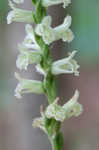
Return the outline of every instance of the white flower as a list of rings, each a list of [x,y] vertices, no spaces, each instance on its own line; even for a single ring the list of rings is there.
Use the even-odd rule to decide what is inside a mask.
[[[35,31],[40,37],[41,35],[45,43],[49,45],[50,44],[55,41],[61,39],[64,41],[71,42],[73,40],[74,36],[72,32],[69,28],[71,25],[71,20],[72,22],[71,16],[68,15],[64,20],[63,24],[60,25],[54,28],[51,27],[51,23],[52,21],[51,16],[47,16],[43,18],[45,19],[43,19],[41,24],[38,24],[35,30]]]
[[[71,2],[71,0],[42,0],[42,3],[44,7],[46,7],[59,4],[63,3],[63,6],[64,8],[68,6]]]
[[[34,128],[39,128],[45,132],[46,133],[47,133],[46,128],[45,117],[44,113],[42,109],[43,109],[42,105],[40,108],[40,111],[41,117],[37,118],[34,119],[32,125]]]
[[[75,76],[78,76],[79,74],[79,70],[78,72],[79,66],[75,60],[73,58],[75,55],[76,51],[73,51],[73,52],[69,54],[69,56],[63,59],[53,62],[52,67],[52,74],[56,75],[61,74],[66,74],[64,73],[70,74],[74,73]]]
[[[78,116],[82,113],[83,109],[82,105],[78,103],[79,93],[78,89],[77,91],[76,89],[74,96],[71,98],[73,99],[71,99],[65,104],[64,104],[63,108],[64,108],[66,113],[66,117],[67,119],[73,116],[77,117]]]
[[[63,109],[61,105],[60,107],[57,103],[57,101],[56,99],[53,103],[48,106],[45,112],[45,114],[48,119],[53,118],[58,121],[64,122],[62,121],[64,121],[66,117],[65,111],[64,107]]]
[[[40,37],[41,35],[43,39],[46,44],[48,44],[52,43],[55,39],[54,33],[52,28],[50,27],[52,20],[51,16],[48,16],[44,17],[44,18],[41,24],[37,25],[36,29],[35,30],[35,31]]]
[[[25,93],[30,93],[34,92],[35,93],[40,94],[44,93],[43,87],[43,83],[39,81],[33,80],[28,80],[20,77],[19,74],[15,73],[16,78],[20,81],[19,82],[15,90],[15,96],[20,99],[21,98],[23,97],[21,95]]]
[[[45,115],[48,119],[53,118],[58,121],[63,122],[64,120],[69,118],[73,116],[77,117],[78,116],[82,113],[83,109],[81,104],[78,103],[79,94],[78,90],[76,90],[74,95],[71,100],[70,100],[65,104],[62,106],[61,106],[57,104],[57,100],[56,100],[51,104],[48,106],[45,112]]]
[[[35,50],[40,51],[40,47],[37,43],[35,39],[33,28],[30,24],[28,24],[25,26],[26,36],[24,40],[23,44],[26,48]]]
[[[19,70],[25,69],[26,71],[29,64],[38,63],[40,62],[41,58],[40,52],[31,50],[27,50],[25,46],[23,45],[19,45],[19,49],[20,53],[17,59],[16,64],[17,68],[21,69]]]
[[[39,117],[39,118],[34,119],[32,126],[35,128],[39,128],[45,132],[46,134],[47,132],[46,131],[44,118],[43,117]]]
[[[14,0],[12,1],[18,4],[25,2],[23,1],[25,0]]]
[[[33,21],[33,15],[32,11],[22,9],[16,8],[12,2],[10,1],[9,0],[9,4],[12,9],[8,14],[7,19],[7,23],[9,24],[13,22],[14,21],[19,22],[23,22],[32,23]]]

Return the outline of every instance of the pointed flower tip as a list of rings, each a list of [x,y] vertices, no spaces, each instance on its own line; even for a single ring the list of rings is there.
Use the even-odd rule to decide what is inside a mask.
[[[71,26],[72,18],[70,15],[67,15],[64,20],[63,24],[66,28],[67,26],[67,29]]]
[[[78,100],[80,94],[78,90],[76,88],[76,90],[72,99],[77,100]]]

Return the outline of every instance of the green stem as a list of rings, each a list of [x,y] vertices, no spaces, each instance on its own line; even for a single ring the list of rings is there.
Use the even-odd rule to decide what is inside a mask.
[[[45,44],[42,38],[43,37],[38,36],[35,32],[35,38],[40,47],[42,51],[42,59],[40,63],[41,68],[43,69],[45,73],[44,78],[43,84],[44,82],[45,95],[47,95],[49,104],[53,103],[54,99],[55,101],[56,95],[56,78],[51,72],[52,60],[50,54],[49,46]],[[53,119],[47,119],[46,122],[46,127],[48,134],[48,136],[52,146],[52,150],[62,150],[63,142],[62,134],[59,132],[61,123]],[[42,23],[41,22],[43,18],[43,17],[47,15],[46,10],[42,5],[42,0],[32,0],[35,6],[35,12],[33,16],[35,23],[36,24]]]
[[[63,137],[61,132],[59,132],[54,138],[50,136],[49,138],[52,148],[52,150],[62,150],[63,148]]]
[[[50,141],[52,148],[52,150],[59,150],[56,144],[56,141],[55,140],[51,138]]]

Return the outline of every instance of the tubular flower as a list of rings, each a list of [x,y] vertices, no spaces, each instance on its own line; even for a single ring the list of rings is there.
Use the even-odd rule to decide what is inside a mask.
[[[21,95],[25,93],[30,93],[34,92],[35,93],[40,94],[44,93],[43,84],[42,82],[34,80],[28,80],[20,77],[19,74],[15,73],[16,78],[20,81],[19,82],[15,90],[15,96],[20,99],[21,98],[23,97]]]
[[[34,31],[31,25],[29,24],[28,24],[25,26],[26,36],[24,40],[23,44],[26,48],[35,50],[40,51],[40,48],[35,39],[34,32]]]
[[[78,103],[79,93],[79,92],[80,91],[76,90],[74,95],[66,104],[65,103],[63,107],[65,110],[66,114],[66,118],[69,118],[73,116],[77,117],[78,116],[83,112],[83,108],[81,104]]]
[[[70,74],[74,73],[75,76],[78,76],[79,74],[79,70],[78,72],[79,67],[80,67],[77,63],[73,58],[75,55],[76,51],[73,51],[73,52],[69,54],[69,56],[63,59],[53,62],[52,67],[52,73],[55,75],[62,74],[66,74],[64,73]]]
[[[25,69],[26,71],[29,64],[38,63],[40,62],[41,58],[40,52],[31,50],[27,50],[25,46],[23,45],[19,45],[19,49],[20,53],[18,56],[16,63],[17,68],[21,69],[19,70]]]
[[[55,120],[63,122],[64,120],[69,118],[73,116],[77,116],[76,117],[80,115],[81,114],[83,110],[82,105],[78,103],[79,94],[80,93],[76,90],[74,95],[71,100],[62,106],[60,106],[57,104],[57,100],[53,103],[48,106],[45,112],[45,116],[50,119],[50,118],[54,118]]]
[[[33,23],[33,12],[31,11],[22,9],[16,8],[14,4],[10,1],[9,2],[9,6],[13,9],[8,13],[7,20],[8,25],[9,24],[13,22],[13,21],[18,22],[22,22]]]
[[[41,35],[43,39],[46,44],[48,44],[48,45],[57,40],[62,39],[63,41],[70,42],[73,40],[74,36],[72,32],[69,28],[71,26],[71,22],[72,20],[71,16],[68,15],[64,20],[63,24],[60,25],[54,28],[51,27],[51,25],[52,21],[51,16],[47,16],[43,18],[45,19],[43,19],[41,24],[38,24],[35,30],[35,31],[40,37]]]
[[[71,2],[71,0],[42,0],[42,3],[44,7],[46,7],[59,4],[63,3],[63,6],[64,8],[68,6]]]

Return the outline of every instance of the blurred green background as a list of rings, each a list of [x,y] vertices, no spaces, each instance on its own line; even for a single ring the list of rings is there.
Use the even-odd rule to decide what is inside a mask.
[[[78,78],[71,75],[65,75],[57,76],[58,96],[62,97],[61,98],[61,103],[64,103],[72,96],[75,89],[78,88],[80,92],[80,103],[82,103],[84,107],[84,112],[81,116],[77,118],[73,118],[69,120],[64,122],[62,129],[64,136],[64,150],[99,150],[99,92],[99,41],[99,21],[98,17],[99,11],[99,0],[82,0],[84,1],[76,0],[72,0],[72,4],[66,9],[63,9],[61,5],[52,7],[48,9],[48,13],[53,16],[53,26],[57,25],[61,23],[66,14],[70,14],[73,18],[72,25],[72,29],[75,35],[75,38],[72,43],[69,44],[59,41],[53,44],[51,52],[54,60],[59,59],[65,56],[68,51],[77,50],[78,52],[76,58],[80,65],[80,77]],[[18,54],[17,45],[18,43],[22,42],[25,35],[25,29],[24,31],[25,24],[17,23],[13,23],[10,25],[6,25],[6,17],[9,9],[7,0],[0,0],[0,150],[43,150],[45,149],[50,150],[51,148],[48,140],[46,136],[43,132],[38,129],[32,129],[32,119],[41,115],[39,113],[39,108],[42,103],[45,107],[47,105],[47,101],[45,97],[41,95],[37,95],[33,94],[25,95],[22,100],[17,100],[14,96],[14,90],[16,86],[17,82],[14,76],[14,72],[20,72],[17,70],[15,62]],[[24,71],[20,73],[25,77],[32,79],[42,80],[42,78],[36,71],[34,66],[30,65],[27,72]],[[27,1],[21,6],[27,9],[33,9],[31,0]]]

